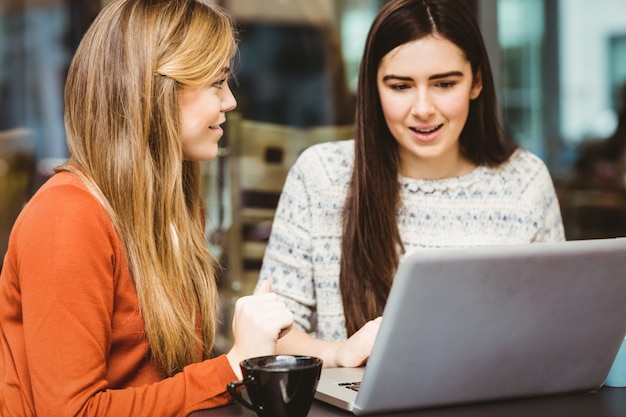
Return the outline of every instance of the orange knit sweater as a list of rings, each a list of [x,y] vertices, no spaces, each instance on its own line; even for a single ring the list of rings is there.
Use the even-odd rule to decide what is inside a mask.
[[[79,180],[69,173],[58,173],[44,184],[23,210],[13,228],[0,279],[0,417],[45,416],[185,416],[195,410],[223,405],[231,400],[226,390],[227,383],[237,379],[224,355],[188,366],[172,378],[163,378],[162,371],[149,359],[149,349],[135,289],[126,261],[122,245],[105,211]]]

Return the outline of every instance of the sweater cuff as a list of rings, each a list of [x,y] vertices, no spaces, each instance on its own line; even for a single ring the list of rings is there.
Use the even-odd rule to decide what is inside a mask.
[[[225,405],[232,401],[231,395],[227,393],[227,384],[239,379],[231,367],[226,355],[223,354],[215,358],[189,365],[184,369],[183,373],[186,380],[186,400],[185,415],[191,412],[203,409],[212,408]]]

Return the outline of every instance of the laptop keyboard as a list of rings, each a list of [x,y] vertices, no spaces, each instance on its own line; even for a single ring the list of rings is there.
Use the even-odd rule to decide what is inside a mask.
[[[356,381],[358,382],[346,382],[338,383],[338,385],[356,391],[358,391],[360,387],[360,381]]]

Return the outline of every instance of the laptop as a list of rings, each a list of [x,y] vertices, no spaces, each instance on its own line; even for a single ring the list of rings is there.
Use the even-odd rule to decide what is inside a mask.
[[[399,266],[384,310],[382,324],[366,367],[324,369],[316,391],[316,399],[361,415],[567,393],[595,391],[602,386],[626,333],[626,238],[465,248],[421,249],[405,256]],[[350,383],[359,383],[358,392]]]

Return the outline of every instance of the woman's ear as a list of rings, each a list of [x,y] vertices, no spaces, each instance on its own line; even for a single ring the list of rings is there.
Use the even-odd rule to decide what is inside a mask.
[[[474,77],[473,84],[470,93],[470,99],[473,100],[477,98],[482,90],[482,72],[480,68],[478,68]]]

